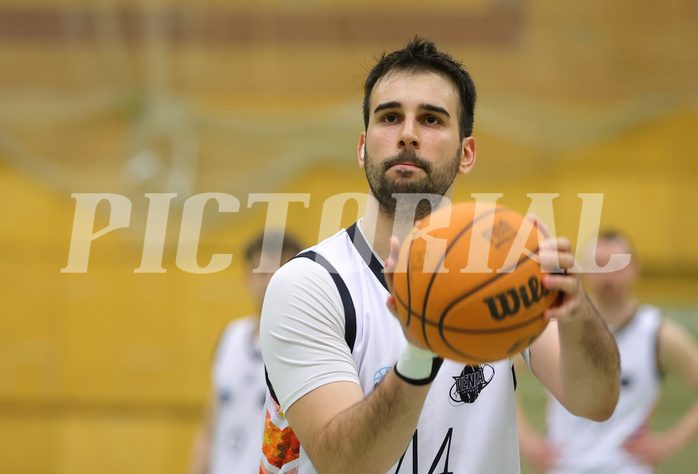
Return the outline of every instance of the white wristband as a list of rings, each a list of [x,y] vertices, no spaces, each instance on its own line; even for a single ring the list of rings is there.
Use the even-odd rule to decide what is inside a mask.
[[[408,342],[395,367],[396,374],[401,378],[412,384],[421,385],[429,383],[433,380],[441,364],[442,360],[436,353],[416,346]]]

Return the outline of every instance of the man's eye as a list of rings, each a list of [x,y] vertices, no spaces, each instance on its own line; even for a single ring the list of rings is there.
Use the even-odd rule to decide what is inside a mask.
[[[384,116],[384,121],[389,123],[393,123],[397,121],[397,117],[393,114],[388,114]]]
[[[437,117],[433,116],[428,116],[425,121],[429,124],[432,125],[434,125],[440,123],[439,119]]]

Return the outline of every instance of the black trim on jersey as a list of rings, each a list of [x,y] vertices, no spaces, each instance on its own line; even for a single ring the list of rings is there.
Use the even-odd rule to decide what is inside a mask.
[[[264,364],[264,371],[266,384],[272,397],[277,404],[278,405],[280,405],[277,395],[276,395],[268,376],[267,367],[266,369],[266,364]]]
[[[388,288],[383,271],[384,267],[375,255],[372,249],[362,234],[357,228],[357,223],[355,223],[350,227],[346,231],[349,236],[351,241],[359,254],[384,288],[388,291]]]
[[[301,253],[294,258],[302,257],[311,259],[322,266],[328,271],[334,282],[340,295],[344,309],[345,317],[345,340],[352,352],[355,344],[357,327],[356,320],[356,314],[352,299],[348,289],[345,283],[337,271],[325,258],[313,251],[306,251]]]
[[[337,271],[325,258],[313,251],[307,250],[292,258],[309,258],[322,266],[328,271],[334,282],[340,295],[344,309],[345,317],[345,340],[352,352],[355,344],[356,336],[356,315],[355,308],[348,289],[345,283]],[[278,405],[280,404],[268,376],[267,368],[265,363],[264,369],[266,384],[272,397]]]
[[[515,369],[513,363],[511,368],[512,370],[513,383],[514,391],[516,391],[517,387],[517,379]]]

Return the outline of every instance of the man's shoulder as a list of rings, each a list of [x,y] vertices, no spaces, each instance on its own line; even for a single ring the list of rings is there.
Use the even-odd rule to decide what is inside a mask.
[[[638,307],[637,314],[651,314],[654,316],[660,316],[661,318],[662,313],[661,309],[658,307],[648,303],[643,303]]]
[[[351,243],[351,240],[347,229],[343,228],[337,232],[321,241],[317,244],[304,250],[297,255],[301,256],[310,252],[321,253],[331,251],[339,247],[345,247],[347,243]]]
[[[244,317],[234,319],[227,324],[220,335],[218,346],[222,346],[235,339],[243,337],[250,337],[256,324],[255,316],[249,315]]]
[[[311,258],[304,258],[302,254],[310,250],[302,252],[298,256],[290,260],[275,272],[267,288],[267,295],[271,295],[269,299],[280,298],[287,300],[290,295],[305,295],[309,292],[313,294],[330,292],[335,293],[337,289],[332,277],[335,267],[326,265],[323,255],[330,256],[333,260],[337,257],[336,252],[316,252],[319,257],[309,253],[305,255]]]
[[[638,323],[654,331],[661,324],[664,319],[663,313],[659,307],[646,303],[639,306],[636,312],[634,319],[638,321]]]
[[[351,243],[351,238],[345,228],[341,230],[317,244],[302,251],[278,270],[277,274],[283,275],[278,278],[288,278],[294,275],[303,274],[308,271],[320,271],[321,267],[327,269],[327,265],[324,264],[325,261],[333,262],[342,261],[348,257],[353,247]]]

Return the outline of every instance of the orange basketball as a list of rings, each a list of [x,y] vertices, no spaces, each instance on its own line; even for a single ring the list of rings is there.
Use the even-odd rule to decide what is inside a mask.
[[[419,229],[415,228],[402,245],[394,277],[393,291],[402,325],[414,338],[419,346],[429,349],[443,357],[472,364],[491,362],[510,357],[523,350],[539,336],[547,325],[542,313],[557,300],[557,292],[545,289],[541,282],[542,271],[537,261],[539,233],[534,224],[519,214],[503,206],[486,203],[458,203],[436,211],[423,221]]]

